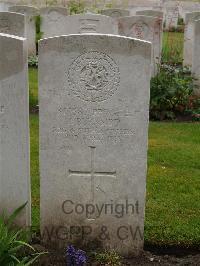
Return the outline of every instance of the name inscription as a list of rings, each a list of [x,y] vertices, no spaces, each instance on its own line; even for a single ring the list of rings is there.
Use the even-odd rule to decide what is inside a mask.
[[[57,111],[57,117],[58,125],[52,128],[52,133],[57,137],[68,140],[72,141],[76,141],[80,143],[88,145],[109,144],[116,144],[122,142],[130,141],[130,138],[133,138],[135,134],[135,130],[130,126],[129,120],[133,115],[127,110],[123,110],[119,111],[101,108],[98,108],[90,110],[84,108],[78,107],[59,107]]]
[[[0,32],[6,33],[10,33],[10,31],[11,29],[9,20],[5,18],[0,18]]]

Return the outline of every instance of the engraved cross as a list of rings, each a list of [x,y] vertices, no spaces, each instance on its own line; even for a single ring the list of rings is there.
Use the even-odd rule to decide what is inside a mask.
[[[116,178],[116,171],[99,171],[95,171],[95,153],[96,147],[91,146],[90,148],[91,152],[91,156],[90,169],[89,171],[85,171],[73,170],[69,169],[69,175],[72,176],[72,175],[81,177],[83,176],[87,176],[91,178],[91,190],[92,200],[94,200],[95,184],[95,178],[98,177],[109,177]]]

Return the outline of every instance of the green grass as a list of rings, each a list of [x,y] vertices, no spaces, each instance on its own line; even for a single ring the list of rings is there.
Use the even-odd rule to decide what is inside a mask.
[[[162,59],[163,61],[164,62],[175,63],[177,64],[182,63],[183,59],[183,52],[184,38],[184,34],[179,32],[164,32],[163,37]]]
[[[29,101],[30,107],[34,107],[34,106],[38,105],[38,80],[37,75],[38,71],[37,68],[29,68]]]
[[[30,115],[30,137],[31,165],[31,176],[32,196],[32,220],[33,226],[39,227],[39,200],[40,196],[39,179],[39,120],[38,115],[32,115],[34,114]]]
[[[148,169],[147,190],[146,220],[145,227],[145,238],[147,242],[158,244],[172,245],[172,244],[188,246],[200,244],[200,160],[200,123],[150,123],[149,140]]]

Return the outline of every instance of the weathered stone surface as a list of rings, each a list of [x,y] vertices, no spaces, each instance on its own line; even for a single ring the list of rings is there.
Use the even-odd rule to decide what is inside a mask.
[[[21,37],[25,37],[25,17],[24,15],[12,12],[0,12],[0,33],[3,33],[17,36]]]
[[[191,67],[192,65],[193,52],[194,36],[194,24],[195,20],[196,20],[200,19],[200,12],[193,12],[189,13],[186,13],[185,16],[185,23],[184,40],[184,60],[183,62],[185,66],[187,66]]]
[[[55,243],[66,247],[67,242],[83,245],[93,242],[104,248],[114,248],[124,255],[138,254],[143,247],[143,234],[145,199],[147,153],[147,142],[150,84],[151,44],[147,42],[119,36],[96,34],[80,34],[51,38],[42,40],[39,45],[39,72],[40,126],[41,192],[41,230],[45,243]],[[131,206],[120,215],[120,209],[128,202],[134,205],[135,212]],[[109,239],[104,238],[101,234],[106,227],[109,234]],[[91,214],[86,214],[86,210],[82,211],[82,206],[89,206]],[[95,204],[100,208],[104,206],[102,213],[98,215],[98,210]],[[104,205],[108,204],[107,215]],[[118,204],[123,204],[121,208]],[[73,209],[73,213],[68,213]],[[50,232],[49,238],[47,232]]]
[[[136,15],[140,15],[147,16],[157,17],[162,19],[164,15],[162,11],[154,10],[140,10],[136,12]]]
[[[162,40],[162,19],[156,18],[157,17],[143,16],[130,16],[128,17],[123,17],[119,18],[119,34],[122,35],[148,41],[152,43],[152,76],[156,75],[157,71],[157,67],[161,60]]]
[[[0,117],[0,214],[4,210],[10,213],[23,204],[28,201],[26,208],[18,219],[18,224],[24,226],[30,225],[30,221],[31,217],[30,212],[31,207],[30,196],[30,185],[29,162],[29,134],[28,115],[29,113],[28,88],[27,48],[25,39],[0,33]]]
[[[87,14],[83,15],[78,15],[68,16],[66,19],[66,24],[65,31],[66,29],[66,34],[70,34],[89,33],[95,33],[114,34],[118,34],[118,25],[117,21],[113,18],[108,16],[93,14]]]
[[[101,14],[104,15],[118,18],[119,17],[128,16],[130,15],[130,11],[129,10],[121,9],[104,9],[106,10],[101,10]]]
[[[113,18],[108,16],[93,14],[89,13],[91,14],[86,14],[67,16],[63,19],[62,23],[59,27],[55,28],[51,28],[51,34],[49,37],[64,35],[74,34],[89,33],[95,33],[114,34],[118,34],[118,25],[117,21]]]
[[[66,23],[73,25],[73,27],[71,27],[71,31],[69,28],[68,34],[75,33],[97,33],[114,34],[118,34],[118,24],[116,20],[108,16],[91,14],[87,14],[85,15],[76,15],[68,17],[67,20],[70,23]]]
[[[39,13],[39,9],[36,8],[31,6],[22,6],[19,5],[15,6],[11,6],[9,9],[9,11],[23,14],[24,16],[25,14],[25,19],[26,27],[25,25],[26,31],[26,37],[28,41],[28,54],[31,55],[35,55],[36,53],[36,33],[35,18]]]
[[[8,11],[10,6],[14,4],[7,2],[0,2],[0,12],[3,12]]]
[[[185,21],[185,14],[187,13],[194,12],[200,10],[200,3],[196,1],[183,1],[185,2],[181,1],[183,2],[179,2],[178,7],[179,5],[179,13],[182,18],[184,18]]]
[[[195,89],[195,94],[199,96],[200,96],[200,61],[200,20],[196,20],[194,24],[194,29],[193,52],[192,70],[193,76],[194,76],[196,85],[198,85],[198,88]]]
[[[177,28],[178,22],[179,13],[179,9],[178,6],[173,6],[175,7],[166,7],[165,12],[166,13],[165,18],[165,29],[169,30],[173,28]]]
[[[68,10],[66,8],[60,7],[45,7],[40,9],[41,22],[41,26],[42,38],[46,38],[60,35],[60,32],[63,32],[64,27],[65,23],[65,19],[68,14]]]

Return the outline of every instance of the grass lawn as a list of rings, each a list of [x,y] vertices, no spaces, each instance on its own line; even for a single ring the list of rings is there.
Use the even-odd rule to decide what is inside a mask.
[[[38,79],[37,75],[38,71],[37,68],[29,68],[29,97],[30,107],[34,107],[34,106],[38,105]]]
[[[33,226],[38,226],[39,224],[39,119],[38,115],[30,115],[30,138],[31,166],[31,171],[32,199],[32,212]]]
[[[182,63],[183,57],[183,51],[184,39],[184,35],[183,33],[175,32],[164,32],[163,37],[163,41],[162,54],[163,62],[178,63]]]
[[[145,241],[160,244],[174,244],[191,245],[200,244],[200,155],[200,123],[168,123],[150,122],[149,139],[148,168],[147,191],[147,196],[145,232]]]

